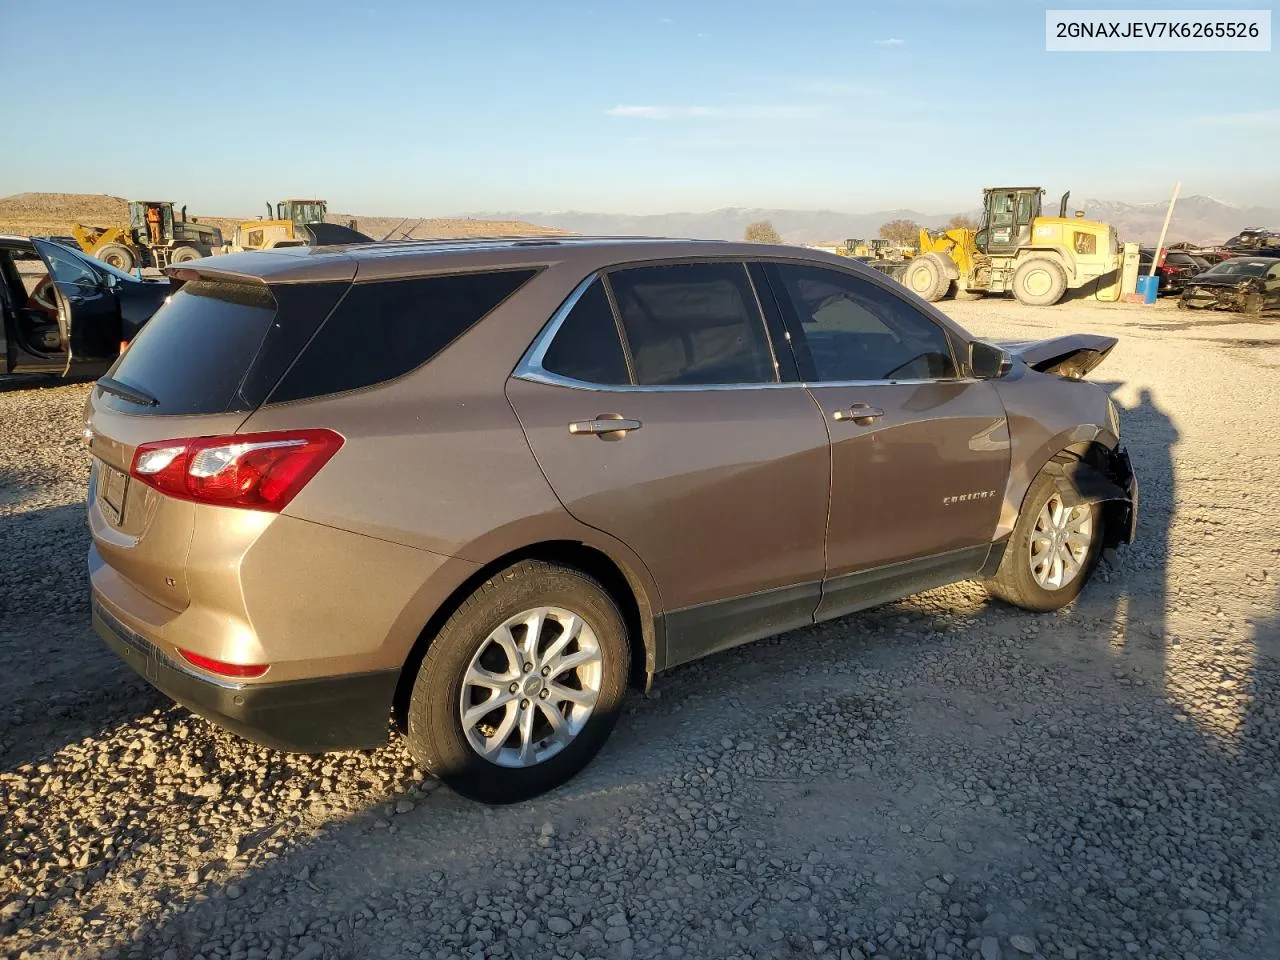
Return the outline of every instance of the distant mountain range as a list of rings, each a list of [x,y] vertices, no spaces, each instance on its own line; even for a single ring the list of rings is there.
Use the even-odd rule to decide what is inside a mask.
[[[894,219],[908,219],[929,227],[939,227],[957,213],[978,217],[979,209],[927,214],[908,209],[853,213],[825,210],[799,210],[731,207],[700,213],[685,212],[648,215],[635,215],[577,212],[492,212],[473,215],[487,219],[525,221],[582,234],[634,236],[667,236],[706,239],[741,239],[748,224],[761,220],[770,221],[786,243],[809,244],[876,236],[881,225]],[[1178,199],[1167,242],[1188,241],[1207,244],[1220,243],[1247,227],[1280,228],[1280,209],[1238,206],[1207,196],[1191,196]],[[1122,240],[1155,243],[1168,205],[1164,201],[1134,204],[1113,200],[1071,200],[1070,211],[1083,210],[1088,218],[1114,223]],[[1056,214],[1058,197],[1045,196],[1045,213]]]

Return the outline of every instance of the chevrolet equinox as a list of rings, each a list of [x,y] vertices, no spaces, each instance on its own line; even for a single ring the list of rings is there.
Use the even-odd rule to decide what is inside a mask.
[[[847,258],[787,247],[712,241],[577,238],[396,242],[225,255],[170,268],[171,297],[90,394],[85,433],[93,464],[88,502],[93,623],[99,635],[153,685],[203,717],[265,745],[309,753],[382,744],[393,720],[418,764],[466,796],[487,802],[516,802],[561,784],[586,765],[610,733],[628,686],[646,688],[656,673],[718,651],[959,580],[984,579],[994,596],[1036,612],[1062,607],[1081,591],[1104,548],[1133,538],[1137,489],[1108,394],[1082,379],[1116,344],[1085,333],[1018,345],[982,342],[893,281]]]

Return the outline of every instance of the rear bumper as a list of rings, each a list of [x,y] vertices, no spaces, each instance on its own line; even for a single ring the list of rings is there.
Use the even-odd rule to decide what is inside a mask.
[[[95,596],[92,603],[92,624],[100,637],[154,687],[200,716],[257,743],[280,750],[309,753],[376,747],[386,742],[391,704],[399,673],[394,670],[273,683],[240,684],[212,679],[182,665],[112,615]]]

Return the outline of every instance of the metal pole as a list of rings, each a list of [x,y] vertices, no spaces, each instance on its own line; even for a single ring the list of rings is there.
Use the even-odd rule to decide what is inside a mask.
[[[1175,184],[1171,199],[1152,260],[1149,276],[1154,276],[1156,271],[1165,240],[1181,185],[1180,181]]]

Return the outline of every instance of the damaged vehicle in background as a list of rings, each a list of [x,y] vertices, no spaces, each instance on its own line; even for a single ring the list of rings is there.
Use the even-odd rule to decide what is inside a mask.
[[[169,279],[141,280],[51,238],[2,236],[0,240],[0,355],[0,373],[47,374],[77,377],[90,377],[102,375],[170,294]]]
[[[1182,292],[1179,308],[1204,308],[1253,314],[1280,308],[1280,258],[1262,257],[1237,257],[1222,262],[1191,279]]]

